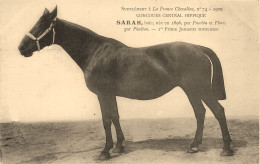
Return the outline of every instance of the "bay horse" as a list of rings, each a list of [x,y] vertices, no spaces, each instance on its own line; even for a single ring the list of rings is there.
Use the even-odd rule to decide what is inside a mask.
[[[111,131],[112,122],[116,128],[117,142],[114,152],[120,153],[125,150],[122,144],[125,139],[120,124],[116,96],[126,97],[131,99],[148,100],[157,98],[165,94],[177,86],[181,87],[186,94],[193,108],[197,122],[197,127],[194,140],[188,148],[186,152],[193,153],[198,151],[198,145],[202,144],[202,139],[205,114],[205,110],[202,101],[209,107],[220,124],[224,145],[221,155],[229,156],[233,155],[233,151],[230,147],[231,139],[228,129],[225,116],[224,109],[218,101],[226,98],[222,69],[219,59],[211,49],[206,47],[182,42],[176,42],[140,48],[135,48],[129,47],[117,40],[101,36],[86,28],[76,24],[57,18],[57,5],[52,12],[45,8],[44,12],[38,21],[30,31],[23,39],[18,48],[21,54],[26,57],[32,56],[34,51],[39,51],[45,47],[54,44],[60,45],[71,57],[83,71],[86,84],[90,91],[96,94],[99,101],[102,114],[102,119],[106,137],[106,144],[100,155],[100,159],[108,159],[110,156],[109,150],[113,147],[113,143]],[[213,65],[213,71],[210,70]]]

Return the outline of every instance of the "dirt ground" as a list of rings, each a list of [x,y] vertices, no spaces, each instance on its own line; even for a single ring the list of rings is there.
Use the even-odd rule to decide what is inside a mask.
[[[15,131],[12,124],[1,124],[1,140],[0,161],[4,164],[14,164],[18,163],[25,164],[52,163],[50,164],[79,163],[172,163],[249,163],[251,164],[259,162],[259,126],[258,119],[228,119],[228,124],[233,141],[232,146],[235,152],[234,156],[228,157],[221,157],[220,154],[222,146],[221,132],[217,121],[213,118],[206,118],[204,130],[203,143],[200,147],[200,152],[193,154],[189,154],[184,152],[192,141],[196,127],[196,122],[194,118],[172,118],[170,119],[143,119],[121,120],[121,124],[126,140],[124,143],[125,147],[125,152],[121,154],[113,154],[111,150],[111,159],[103,161],[99,161],[98,157],[105,143],[105,136],[101,120],[78,122],[15,123]],[[113,128],[113,134],[114,142],[116,141],[115,132]]]

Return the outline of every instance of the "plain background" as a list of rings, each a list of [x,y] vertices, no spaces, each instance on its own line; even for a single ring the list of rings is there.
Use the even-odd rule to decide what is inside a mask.
[[[87,89],[84,83],[83,75],[80,69],[61,47],[54,45],[34,54],[31,58],[22,57],[17,48],[25,33],[29,31],[43,13],[45,6],[51,11],[58,4],[58,17],[86,27],[101,35],[113,38],[133,47],[140,47],[176,41],[183,41],[206,46],[212,48],[220,59],[223,69],[227,98],[228,99],[220,102],[225,107],[226,117],[241,116],[258,116],[259,104],[259,20],[259,3],[255,1],[209,1],[205,2],[199,1],[158,1],[154,0],[132,1],[122,1],[116,0],[110,1],[100,0],[96,1],[84,0],[37,1],[33,0],[0,0],[0,88],[0,122],[7,121],[44,121],[77,120],[97,119],[101,118],[101,114],[96,96]],[[137,20],[135,16],[136,12],[121,12],[121,6],[128,7],[163,7],[220,7],[224,8],[223,13],[210,14],[203,20],[217,20],[224,21],[228,24],[216,32],[160,32],[156,31],[144,32],[123,32],[124,26],[115,25],[117,20]],[[164,96],[154,100],[144,101],[132,100],[124,98],[117,98],[121,119],[138,118],[157,118],[194,117],[194,113],[186,96],[180,88],[175,88]],[[159,19],[149,18],[138,18],[138,20],[151,20],[171,21],[175,18]],[[207,116],[212,116],[211,112],[207,109]]]

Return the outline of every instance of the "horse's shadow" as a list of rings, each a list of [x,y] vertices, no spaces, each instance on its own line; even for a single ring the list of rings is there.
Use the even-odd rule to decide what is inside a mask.
[[[186,151],[186,150],[191,143],[192,143],[193,139],[189,138],[173,138],[171,139],[147,139],[149,140],[135,142],[131,141],[125,141],[125,152],[123,153],[128,153],[139,150],[162,150],[167,152],[172,151]],[[221,138],[214,138],[208,137],[210,138],[205,138],[204,137],[203,142],[200,146],[199,145],[200,151],[204,152],[208,151],[212,149],[222,149],[223,145],[223,142]],[[247,141],[243,140],[233,140],[231,146],[232,144],[232,148],[236,151],[236,150],[241,147],[245,147],[247,145]]]
[[[185,152],[189,145],[192,141],[194,139],[188,138],[184,138],[178,137],[180,138],[164,139],[147,139],[149,140],[135,142],[131,141],[125,141],[124,143],[125,147],[125,151],[121,154],[117,154],[113,153],[111,154],[111,158],[116,158],[122,155],[141,150],[160,150],[168,152],[180,151]],[[87,150],[62,152],[50,153],[45,154],[41,156],[38,156],[28,160],[29,161],[23,161],[20,163],[25,163],[44,162],[42,163],[48,162],[59,159],[61,159],[73,154],[84,153],[86,153],[90,151],[97,151],[97,155],[93,156],[97,163],[102,162],[99,158],[99,153],[102,148],[102,146],[100,146],[89,150]],[[203,138],[203,143],[200,147],[200,151],[205,152],[212,149],[221,149],[223,145],[223,142],[221,138]],[[247,146],[247,141],[243,140],[233,140],[232,145],[232,146],[235,151],[239,148]],[[57,156],[61,155],[61,157]]]

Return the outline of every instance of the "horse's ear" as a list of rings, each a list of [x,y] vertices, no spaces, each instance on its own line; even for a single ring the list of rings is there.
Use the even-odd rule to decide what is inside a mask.
[[[56,6],[52,12],[51,13],[51,17],[53,20],[56,16],[57,18],[57,4]]]
[[[49,11],[46,7],[43,14],[44,15],[49,14]]]

